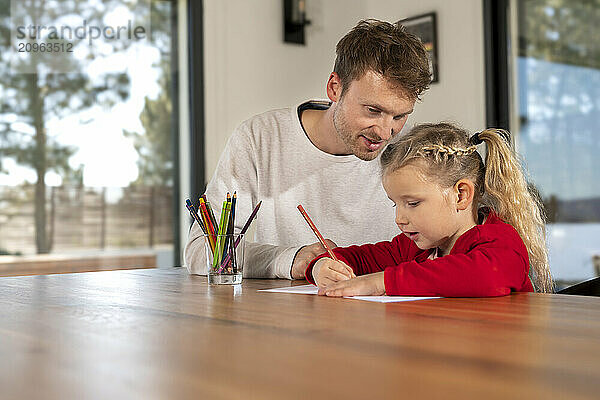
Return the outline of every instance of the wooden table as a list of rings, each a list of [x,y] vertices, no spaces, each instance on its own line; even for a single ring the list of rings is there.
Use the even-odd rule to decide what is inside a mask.
[[[171,268],[39,276],[0,278],[0,398],[5,399],[193,399],[376,398],[524,398],[600,398],[600,298],[559,295],[523,294],[487,299],[442,299],[386,304],[306,295],[256,292],[260,289],[303,283],[271,280],[245,280],[241,287],[208,287],[205,277],[189,276],[183,268]]]

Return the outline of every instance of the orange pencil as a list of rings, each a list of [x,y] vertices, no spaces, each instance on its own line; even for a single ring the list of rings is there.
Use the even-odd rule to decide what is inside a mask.
[[[208,233],[208,238],[210,246],[214,253],[216,243],[216,232],[214,227],[213,227],[211,218],[205,203],[204,199],[201,197],[199,200],[200,210],[201,208],[203,218],[205,219]]]
[[[215,217],[211,206],[205,194],[204,194],[200,197],[205,200],[204,201],[205,203],[211,219],[213,226],[217,226],[216,218]]]
[[[336,261],[339,261],[333,252],[327,244],[322,236],[308,215],[304,209],[301,205],[296,206],[305,219],[317,237],[319,241],[322,245],[327,251],[331,258]]]

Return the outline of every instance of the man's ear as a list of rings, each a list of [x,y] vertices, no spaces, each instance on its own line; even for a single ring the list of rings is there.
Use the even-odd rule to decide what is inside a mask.
[[[475,189],[474,185],[472,181],[468,179],[460,179],[454,186],[454,190],[456,197],[456,205],[457,211],[461,210],[465,210],[469,208],[473,202]]]
[[[339,76],[336,72],[332,72],[329,77],[326,88],[328,97],[332,102],[339,102],[341,97],[342,89],[342,85],[341,80]]]

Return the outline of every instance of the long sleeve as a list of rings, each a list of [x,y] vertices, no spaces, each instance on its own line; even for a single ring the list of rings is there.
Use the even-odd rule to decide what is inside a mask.
[[[386,269],[384,274],[386,293],[393,295],[428,295],[448,297],[487,297],[507,295],[514,291],[534,291],[529,278],[529,259],[526,247],[515,229],[502,221],[492,212],[484,225],[479,225],[466,232],[458,239],[449,255],[431,260],[427,259],[421,261],[413,260]]]
[[[507,295],[514,291],[534,291],[528,276],[529,264],[527,251],[517,232],[510,225],[500,222],[494,217],[494,223],[476,227],[461,236],[449,255],[431,260],[426,257],[430,251],[420,250],[406,237],[399,235],[390,242],[386,242],[334,249],[336,256],[351,267],[358,276],[383,270],[386,292],[389,295],[439,296],[446,297],[486,297]],[[305,274],[312,283],[312,268],[317,260],[327,254],[323,254],[311,262]]]
[[[347,247],[338,247],[332,250],[338,259],[351,267],[357,276],[382,271],[389,267],[395,266],[401,263],[414,258],[418,254],[424,252],[413,245],[411,247],[411,241],[407,239],[402,235],[398,235],[390,241],[384,241],[373,244],[355,245]],[[329,257],[328,253],[323,253],[310,262],[304,276],[309,282],[314,283],[312,275],[312,269],[314,265],[320,258]]]
[[[213,209],[217,221],[219,220],[222,202],[225,198],[227,192],[232,193],[236,190],[238,197],[236,211],[235,231],[240,232],[255,205],[260,201],[258,193],[258,171],[255,159],[255,146],[241,126],[232,134],[219,161],[215,172],[206,189],[206,195]],[[246,241],[243,271],[244,277],[255,278],[284,278],[291,279],[290,269],[294,257],[300,246],[280,246],[254,242],[247,236]],[[191,228],[184,253],[185,263],[190,273],[201,274],[206,274],[206,260],[205,241],[200,228],[195,222]],[[262,209],[258,213],[266,211]]]
[[[491,244],[487,246],[478,246],[479,248],[466,254],[456,254],[421,262],[411,261],[386,269],[384,275],[386,294],[391,295],[439,296],[448,297],[487,297],[508,295],[513,291],[522,291],[528,282],[528,262],[520,253],[510,248],[498,247]]]
[[[292,262],[300,247],[316,242],[316,238],[296,208],[298,204],[302,204],[325,237],[342,246],[364,241],[373,242],[389,239],[397,233],[393,210],[379,180],[380,168],[377,161],[363,161],[352,155],[338,156],[325,153],[314,146],[305,133],[300,122],[297,108],[287,108],[263,113],[243,122],[232,134],[219,161],[215,172],[206,189],[206,194],[217,217],[226,192],[237,191],[236,232],[240,230],[256,204],[263,201],[251,230],[253,234],[246,237],[246,253],[243,272],[245,277],[276,278],[290,278]],[[186,265],[191,273],[206,274],[204,242],[200,228],[193,224],[185,251]],[[348,193],[352,193],[355,201],[350,204],[347,200]]]

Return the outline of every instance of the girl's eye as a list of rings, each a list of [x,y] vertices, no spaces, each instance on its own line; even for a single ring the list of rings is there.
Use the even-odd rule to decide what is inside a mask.
[[[410,202],[406,203],[409,205],[407,206],[414,207],[415,207],[419,205],[421,203],[418,201],[413,201],[415,202]]]

